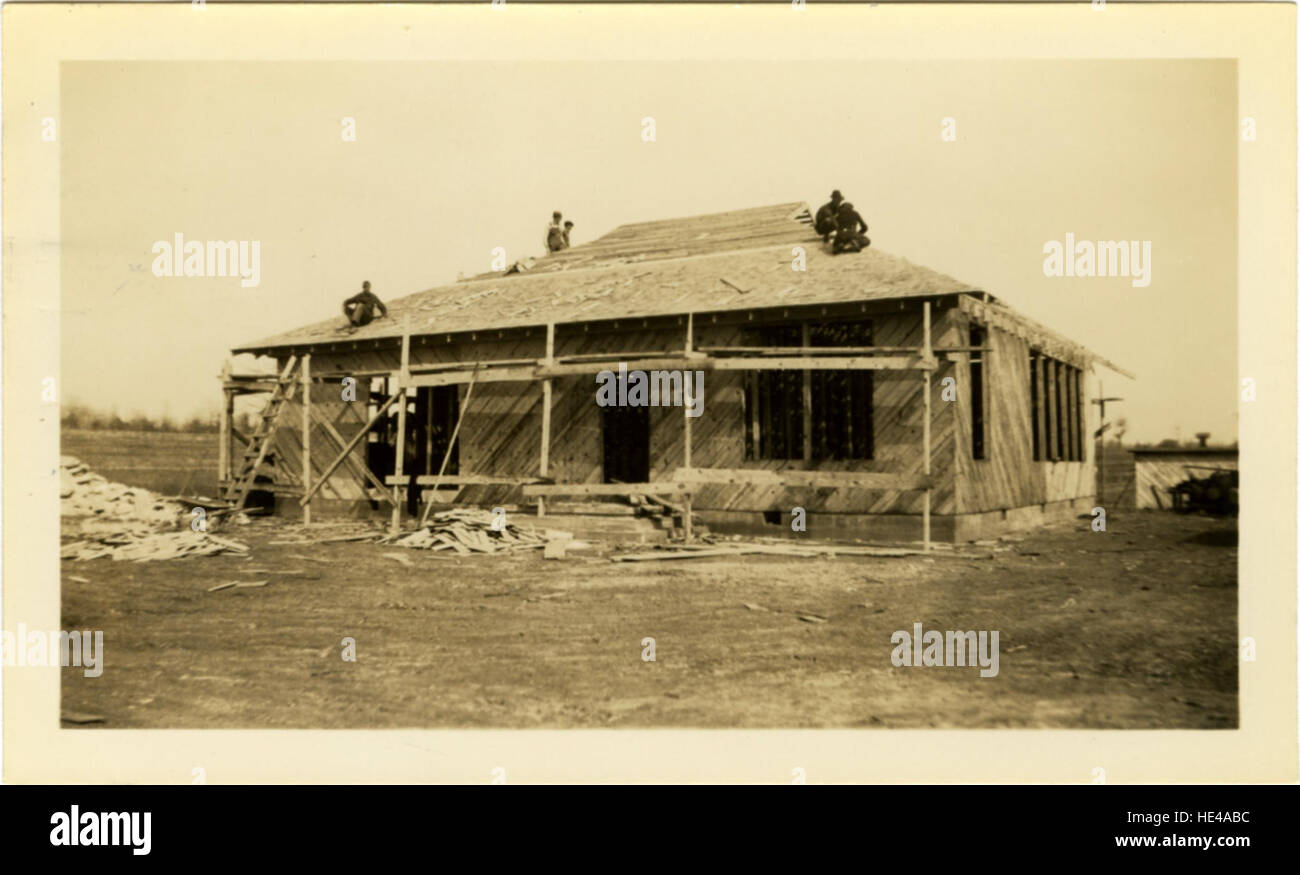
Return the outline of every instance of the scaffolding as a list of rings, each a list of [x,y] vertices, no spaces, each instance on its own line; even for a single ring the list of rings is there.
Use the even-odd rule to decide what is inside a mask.
[[[685,538],[692,539],[692,495],[707,484],[746,484],[795,488],[820,487],[872,490],[918,491],[922,493],[922,541],[927,551],[931,543],[932,466],[931,461],[932,377],[941,355],[989,350],[972,347],[933,348],[930,304],[922,301],[922,345],[915,347],[814,347],[806,344],[799,347],[694,347],[694,314],[687,314],[684,343],[681,349],[646,352],[607,352],[565,356],[555,355],[555,322],[546,325],[545,354],[540,358],[411,365],[411,334],[402,335],[400,369],[387,373],[395,389],[361,430],[342,446],[339,455],[315,477],[308,452],[304,457],[300,503],[309,522],[311,500],[395,401],[413,388],[466,384],[467,391],[438,476],[404,475],[407,404],[398,404],[394,473],[380,482],[367,470],[371,482],[391,491],[391,529],[396,533],[402,526],[403,489],[427,486],[488,484],[519,486],[525,496],[537,498],[537,516],[546,516],[546,499],[555,496],[605,495],[644,495],[681,500]],[[910,371],[919,373],[923,403],[921,438],[922,473],[777,471],[758,469],[693,468],[690,404],[683,404],[683,463],[667,481],[651,483],[556,483],[549,477],[552,385],[555,378],[592,375],[610,364],[625,365],[627,370],[734,371]],[[538,476],[443,475],[476,384],[491,382],[541,383],[542,398]],[[267,390],[275,378],[239,378],[223,373],[226,402],[222,426],[222,480],[229,475],[229,440],[234,393]],[[311,406],[306,401],[302,419],[304,445],[310,447]],[[310,357],[303,359],[304,399],[310,399]]]

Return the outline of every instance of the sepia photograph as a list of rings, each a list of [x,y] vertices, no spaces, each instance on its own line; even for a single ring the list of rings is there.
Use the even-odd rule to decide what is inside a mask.
[[[1080,3],[1058,8],[786,3],[687,7],[487,3],[422,6],[191,4],[75,8],[56,30],[48,9],[5,7],[5,550],[3,647],[7,768],[24,780],[136,782],[1054,782],[1295,779],[1295,46],[1254,40],[1282,20],[1267,13]]]
[[[65,628],[103,630],[114,670],[64,675],[62,720],[87,727],[874,727],[1234,728],[1237,724],[1236,65],[1222,60],[828,62],[829,80],[873,83],[857,106],[800,100],[804,85],[770,62],[545,64],[65,63],[62,69],[62,605]]]

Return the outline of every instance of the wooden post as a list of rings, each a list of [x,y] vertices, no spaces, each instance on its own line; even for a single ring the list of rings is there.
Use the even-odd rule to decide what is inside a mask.
[[[812,413],[811,370],[804,370],[802,381],[802,415],[803,445],[802,456],[805,461],[812,461]],[[802,325],[801,341],[803,348],[807,349],[811,347],[811,329],[809,323],[805,322]]]
[[[311,463],[311,385],[310,364],[311,356],[308,354],[303,356],[301,363],[303,391],[302,406],[302,419],[303,469],[302,476],[304,495],[310,493],[312,468]],[[310,500],[303,507],[303,525],[311,525],[311,505]]]
[[[682,378],[684,421],[683,440],[683,467],[692,467],[692,418],[689,414],[692,400],[687,397],[691,383],[688,374],[684,372]],[[692,516],[692,496],[688,492],[683,499],[683,527],[684,541],[689,544],[693,539]],[[688,313],[684,350],[688,357],[693,351],[693,313]]]
[[[551,426],[551,413],[553,389],[552,380],[548,378],[543,381],[542,417],[539,476],[546,479],[549,475],[549,457]],[[555,328],[554,323],[547,323],[545,359],[547,367],[554,364],[554,348]],[[545,498],[538,495],[537,517],[545,517]]]
[[[1097,498],[1098,504],[1104,507],[1105,497],[1105,460],[1106,456],[1104,430],[1106,424],[1104,415],[1105,401],[1099,400],[1099,415],[1098,436],[1101,445],[1094,450],[1098,453],[1097,461],[1099,476],[1096,485]],[[1098,399],[1105,399],[1103,382],[1098,379]],[[1136,505],[1136,474],[1135,476],[1135,507]]]
[[[406,334],[402,336],[401,359],[401,369],[396,376],[397,386],[394,393],[398,396],[398,416],[395,457],[395,475],[401,477],[403,470],[405,448],[407,407],[406,388],[409,377],[410,334]],[[390,530],[395,534],[400,531],[401,524],[403,497],[401,492],[402,486],[393,485],[393,506]]]
[[[692,426],[690,412],[691,400],[688,396],[690,382],[687,373],[683,372],[682,377],[684,421],[683,448],[683,467],[692,467]],[[693,313],[688,313],[686,334],[684,350],[688,357],[693,351]],[[689,498],[684,506],[689,510]],[[688,521],[687,525],[688,539],[690,530]]]
[[[931,371],[927,369],[923,371],[923,472],[928,478],[931,474]],[[931,545],[931,486],[927,483],[923,496],[923,549],[929,552]],[[932,358],[930,301],[923,301],[923,355],[928,363]]]
[[[228,358],[223,365],[221,373],[223,397],[223,407],[219,422],[218,493],[218,497],[225,498],[224,491],[230,477],[231,459],[231,434],[233,414],[233,395],[231,390],[226,387],[231,371],[231,364]]]

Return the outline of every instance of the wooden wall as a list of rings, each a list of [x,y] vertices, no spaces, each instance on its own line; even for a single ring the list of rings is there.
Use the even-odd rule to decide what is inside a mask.
[[[338,382],[314,384],[312,391],[312,406],[315,414],[329,423],[345,445],[366,424],[369,393],[367,380],[358,380],[356,402],[342,402],[342,387]],[[282,467],[295,479],[294,486],[301,483],[303,449],[302,414],[302,391],[300,385],[292,398],[285,402],[278,427],[273,438],[272,449],[283,462]],[[317,494],[324,499],[358,500],[367,497],[360,471],[365,464],[365,443],[363,439]],[[339,454],[343,448],[326,427],[313,414],[311,431],[312,477],[313,484]]]
[[[1047,503],[1094,494],[1092,417],[1085,424],[1084,462],[1036,462],[1032,460],[1028,341],[991,326],[985,363],[986,460],[971,457],[969,358],[959,353],[932,375],[932,469],[937,484],[931,500],[934,514],[965,514]],[[744,460],[743,372],[714,371],[704,373],[704,415],[692,420],[692,465],[701,467],[921,473],[922,400],[920,371],[874,371],[874,459],[861,461],[748,461]],[[484,383],[459,389],[464,419],[458,441],[461,474],[536,476],[539,472],[542,388],[540,383]],[[603,479],[602,415],[595,401],[597,367],[590,376],[554,379],[550,475],[561,483],[600,483]],[[697,510],[789,512],[796,504],[814,513],[920,513],[922,493],[849,489],[763,489],[719,484],[704,486],[694,501]],[[487,332],[465,342],[449,343],[438,337],[412,339],[411,364],[540,358],[545,352],[544,330],[531,328],[526,334]],[[557,356],[609,351],[643,353],[683,348],[685,317],[677,324],[626,325],[578,333],[562,328],[555,343]],[[338,377],[359,372],[396,370],[400,364],[400,349],[393,341],[343,342],[332,351],[313,351],[313,375],[331,378],[326,391],[338,398]],[[664,480],[684,462],[683,411],[679,406],[650,409],[651,480]],[[918,301],[856,317],[872,319],[874,345],[920,346],[922,319]],[[970,319],[960,308],[935,306],[932,312],[933,344],[939,346],[968,346]],[[745,346],[745,322],[696,320],[695,346]],[[526,503],[517,487],[475,486],[461,489],[457,501],[486,505]],[[349,414],[335,401],[330,415],[353,428],[366,413],[361,394]],[[313,436],[313,455],[327,463],[338,453],[331,442]],[[957,380],[957,402],[942,401],[944,376]],[[291,464],[300,456],[300,437],[285,440],[284,451]],[[1084,410],[1091,412],[1092,380],[1085,378]],[[295,407],[284,419],[299,429],[300,414]]]
[[[1030,377],[1030,342],[997,327],[989,327],[987,344],[993,351],[984,356],[986,441],[984,460],[971,457],[971,393],[969,356],[957,365],[958,374],[956,480],[956,513],[976,513],[1074,499],[1095,494],[1094,450],[1091,435],[1096,428],[1090,400],[1093,396],[1092,381],[1086,371],[1081,382],[1084,417],[1081,461],[1034,461]],[[968,338],[969,325],[959,329]]]

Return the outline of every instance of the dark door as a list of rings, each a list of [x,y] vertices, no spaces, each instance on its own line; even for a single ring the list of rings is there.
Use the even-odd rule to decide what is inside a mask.
[[[650,463],[649,436],[649,407],[626,407],[612,406],[603,408],[603,440],[604,482],[644,483],[649,481]]]

